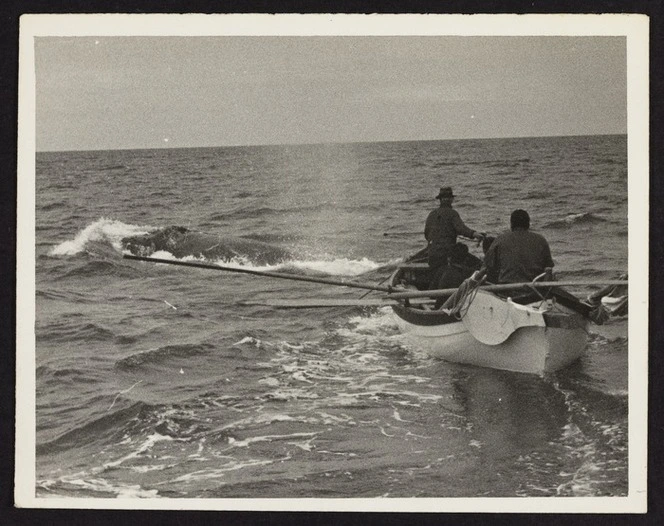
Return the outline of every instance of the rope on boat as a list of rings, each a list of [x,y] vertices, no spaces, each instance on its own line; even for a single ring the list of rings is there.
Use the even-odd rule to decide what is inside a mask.
[[[471,277],[466,279],[450,297],[446,300],[441,309],[445,313],[458,319],[462,319],[471,304],[474,300],[481,284],[485,281],[486,277],[484,275],[480,280],[475,279],[476,272]]]

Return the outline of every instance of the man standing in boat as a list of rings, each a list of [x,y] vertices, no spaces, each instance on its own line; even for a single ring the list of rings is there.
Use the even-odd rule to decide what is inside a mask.
[[[424,234],[428,244],[428,263],[431,270],[430,288],[435,288],[440,280],[440,276],[448,264],[448,259],[455,244],[458,235],[482,240],[484,236],[466,226],[457,211],[452,208],[454,197],[452,187],[442,187],[437,197],[440,202],[440,207],[430,212],[426,220]]]
[[[548,243],[543,236],[529,230],[530,224],[529,214],[524,210],[518,209],[512,212],[510,219],[511,230],[500,234],[495,240],[486,254],[484,264],[489,280],[499,283],[515,283],[532,281],[543,273],[548,273],[547,281],[551,279],[551,270],[554,265]]]

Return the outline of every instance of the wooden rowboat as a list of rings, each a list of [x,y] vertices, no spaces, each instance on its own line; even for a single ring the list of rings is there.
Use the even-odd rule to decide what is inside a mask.
[[[451,315],[440,309],[433,309],[431,304],[412,304],[406,300],[400,303],[391,305],[398,325],[407,339],[430,355],[453,362],[540,375],[564,368],[582,356],[587,344],[587,319],[584,305],[563,290],[542,291],[542,298],[531,293],[524,295],[516,291],[511,291],[520,298],[512,298],[485,290],[477,289],[464,298],[457,315]],[[428,281],[428,264],[408,262],[400,266],[392,275],[390,281],[393,287],[419,288]]]

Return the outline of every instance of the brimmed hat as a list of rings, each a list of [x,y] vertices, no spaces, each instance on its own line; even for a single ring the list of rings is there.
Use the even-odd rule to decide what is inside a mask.
[[[439,193],[436,197],[436,199],[445,198],[452,198],[454,197],[453,192],[451,187],[447,186],[440,188],[440,192]]]

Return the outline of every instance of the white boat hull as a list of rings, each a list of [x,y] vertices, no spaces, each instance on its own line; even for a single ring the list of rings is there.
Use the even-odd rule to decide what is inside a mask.
[[[562,369],[582,356],[586,349],[588,320],[578,310],[568,306],[570,299],[564,291],[557,291],[549,301],[539,299],[530,304],[521,304],[484,290],[474,290],[459,299],[458,312],[462,320],[439,309],[427,309],[406,302],[392,306],[396,321],[407,341],[432,356],[452,362],[512,371],[542,375]],[[428,265],[410,262],[400,266],[392,276],[391,284],[395,286],[415,284],[419,290],[429,282]],[[577,300],[572,297],[572,304],[577,307]]]
[[[587,334],[585,326],[572,329],[531,326],[517,329],[503,343],[495,345],[487,345],[480,342],[472,336],[461,322],[441,325],[421,326],[411,324],[395,315],[397,323],[407,339],[432,356],[452,362],[525,373],[542,374],[556,371],[574,362],[582,356],[587,344]]]

